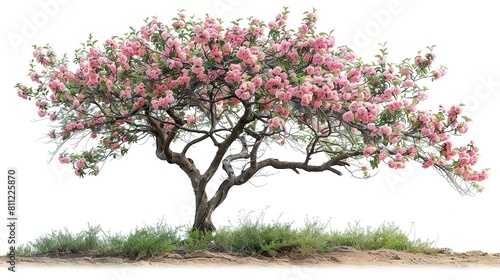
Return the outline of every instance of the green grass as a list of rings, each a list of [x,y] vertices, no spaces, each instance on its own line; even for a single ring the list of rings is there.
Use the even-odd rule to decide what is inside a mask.
[[[88,229],[76,234],[72,234],[66,229],[50,233],[38,238],[33,242],[20,246],[17,250],[17,255],[24,256],[38,256],[42,255],[55,256],[71,255],[100,256],[110,256],[123,257],[137,260],[144,259],[172,252],[180,253],[197,250],[207,250],[215,252],[223,252],[235,255],[272,257],[282,254],[300,254],[304,256],[310,256],[335,251],[340,246],[348,246],[363,250],[389,249],[421,253],[436,254],[439,249],[432,247],[432,242],[419,240],[413,241],[398,227],[392,223],[385,223],[376,228],[360,226],[358,221],[355,225],[349,224],[348,228],[342,231],[327,231],[327,225],[318,220],[306,220],[304,227],[294,228],[291,223],[282,222],[264,223],[262,215],[252,219],[249,214],[241,217],[236,225],[220,227],[215,233],[206,233],[190,230],[186,231],[186,227],[170,227],[163,221],[158,222],[155,226],[145,226],[141,228],[137,228],[126,235],[106,233],[98,226],[89,226]]]
[[[224,227],[218,230],[213,237],[214,242],[218,248],[230,253],[234,253],[244,255],[254,255],[275,256],[276,254],[284,251],[297,250],[304,255],[310,255],[328,251],[329,237],[325,230],[326,226],[318,221],[306,221],[305,226],[297,229],[292,227],[292,223],[286,223],[277,221],[271,224],[264,224],[262,215],[253,221],[248,215],[241,218],[236,226]]]
[[[36,239],[34,243],[30,243],[26,245],[23,245],[18,248],[16,253],[19,255],[31,255],[39,253],[43,254],[60,255],[83,253],[91,253],[96,251],[100,246],[102,241],[99,236],[101,229],[99,226],[93,227],[89,225],[89,229],[76,234],[72,234],[66,229],[52,232]]]
[[[331,235],[331,239],[332,243],[344,246],[349,246],[357,248],[361,250],[375,250],[384,248],[402,251],[407,251],[421,253],[429,253],[433,254],[437,253],[438,249],[432,247],[432,242],[419,239],[411,241],[405,233],[398,227],[392,223],[385,223],[377,228],[373,229],[370,227],[363,228],[357,222],[354,226],[350,225],[345,231],[334,231]]]

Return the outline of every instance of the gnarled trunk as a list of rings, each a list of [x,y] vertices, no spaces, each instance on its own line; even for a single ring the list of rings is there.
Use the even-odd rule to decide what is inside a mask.
[[[220,186],[217,191],[212,198],[208,201],[207,195],[205,189],[203,185],[194,186],[196,200],[195,217],[193,226],[193,230],[197,230],[206,232],[210,232],[215,231],[215,227],[212,221],[211,217],[216,208],[224,201],[227,196],[228,192],[230,188],[233,184],[230,180],[225,180]]]
[[[211,216],[214,210],[215,209],[209,209],[207,204],[196,209],[195,218],[195,220],[193,226],[193,230],[196,230],[206,232],[210,232],[215,231],[215,227],[211,219]]]
[[[205,190],[201,190],[198,185],[195,189],[196,204],[195,207],[195,218],[193,226],[193,230],[197,230],[201,231],[206,232],[206,231],[211,232],[215,230],[215,227],[211,219],[211,216],[214,210],[215,209],[210,209],[207,197]],[[203,192],[201,193],[197,193],[196,189],[197,190]]]

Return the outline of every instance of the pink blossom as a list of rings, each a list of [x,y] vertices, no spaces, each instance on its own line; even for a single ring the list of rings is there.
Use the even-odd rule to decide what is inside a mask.
[[[26,95],[24,91],[20,90],[17,91],[18,96],[24,99],[27,99],[28,96]]]
[[[409,80],[405,80],[403,83],[403,86],[407,88],[413,87],[414,84],[413,81]]]
[[[465,123],[460,123],[458,126],[457,131],[462,134],[466,133],[468,130],[468,125]]]
[[[439,70],[433,71],[433,78],[436,80],[440,78],[446,74],[447,72],[447,70],[445,69],[441,69]]]
[[[349,122],[355,121],[354,120],[354,115],[352,111],[348,111],[344,113],[343,116],[344,121]]]
[[[48,104],[44,101],[36,101],[35,104],[37,107],[43,107],[47,105]]]
[[[186,121],[187,123],[188,124],[196,122],[200,120],[200,117],[198,116],[191,116],[189,117],[188,117]]]
[[[119,57],[118,61],[122,64],[125,64],[127,62],[128,58],[123,54],[122,53]]]
[[[60,155],[59,160],[60,162],[64,164],[66,164],[70,163],[70,158],[68,157],[61,157]]]
[[[330,132],[330,131],[329,127],[322,124],[320,124],[318,128],[318,134],[322,136],[328,136]]]
[[[369,117],[369,116],[367,108],[363,107],[359,107],[356,112],[355,117],[359,119],[364,123],[367,123],[372,120]]]
[[[400,147],[396,148],[396,157],[397,155],[398,154],[402,155],[406,153],[407,149],[403,147]]]
[[[408,151],[408,156],[412,158],[416,157],[418,154],[418,152],[416,148],[414,147],[416,146],[410,146],[409,148],[408,146],[407,153]]]
[[[404,107],[411,113],[412,113],[416,111],[416,109],[417,109],[415,104],[408,104]]]
[[[405,66],[400,68],[400,72],[407,77],[411,76],[412,72],[408,67]]]
[[[430,127],[423,127],[421,130],[421,134],[424,136],[428,136],[432,135],[433,131],[434,131],[434,127],[432,126]]]
[[[448,110],[448,114],[455,115],[461,114],[462,113],[462,109],[461,107],[456,105],[452,105],[449,111]]]
[[[371,155],[374,151],[375,153],[376,148],[373,146],[366,146],[364,149],[363,154],[366,156]]]
[[[315,68],[312,66],[308,66],[306,69],[307,74],[309,75],[313,75],[315,72]]]
[[[225,78],[225,81],[229,83],[236,82],[240,82],[242,78],[241,75],[241,73],[239,69],[233,69],[235,70],[228,71]],[[234,65],[233,63],[232,65]]]
[[[325,60],[323,56],[319,54],[315,54],[313,57],[313,63],[317,65],[319,65],[323,64]]]
[[[355,53],[349,52],[348,52],[344,54],[344,59],[348,61],[351,61],[355,59],[357,57],[353,54]]]
[[[308,94],[303,94],[301,98],[301,104],[302,106],[306,106],[310,104],[309,103],[312,101],[313,95],[310,93],[306,93]]]
[[[464,168],[465,167],[459,166],[458,166],[454,168],[454,172],[458,175],[463,175],[464,171],[465,171]]]
[[[146,97],[145,85],[142,82],[140,83],[135,87],[134,92],[142,96],[142,97]]]
[[[66,130],[71,131],[77,126],[77,123],[76,122],[72,122],[66,125]]]
[[[423,60],[421,56],[416,56],[418,57],[415,57],[414,61],[414,65],[417,67],[419,67]]]
[[[359,103],[355,101],[353,101],[349,106],[349,110],[354,111],[355,111],[359,108],[363,106],[363,104],[361,103]]]
[[[111,80],[106,80],[106,82],[105,82],[108,89],[112,89],[113,83]]]
[[[260,76],[255,76],[257,77],[252,78],[251,82],[256,86],[254,87],[259,87],[261,86],[263,82],[262,78],[258,77]]]
[[[133,104],[133,109],[136,110],[140,108],[145,104],[145,100],[141,97]]]
[[[165,93],[166,96],[158,100],[154,100],[152,101],[152,105],[155,109],[159,109],[160,107],[165,108],[167,108],[169,103],[170,103],[174,100],[173,93],[171,90],[167,90]]]
[[[85,167],[86,163],[84,158],[82,158],[78,160],[75,163],[75,165],[77,169],[81,169]]]
[[[278,114],[285,118],[289,116],[289,111],[286,107],[285,109],[281,104],[279,105],[275,108],[275,109]]]
[[[274,118],[269,119],[268,124],[269,122],[269,129],[272,130],[275,128],[278,128],[284,125],[284,120],[278,117],[274,117]]]
[[[393,168],[398,169],[403,169],[405,166],[405,162],[403,161],[398,161],[396,162],[395,163],[395,167]]]
[[[121,90],[120,93],[120,95],[128,98],[131,98],[131,90],[130,86],[128,86],[124,89],[126,90]]]
[[[395,160],[400,161],[403,159],[402,155],[400,153],[396,153],[395,158]]]
[[[437,133],[432,133],[429,137],[430,142],[433,143],[439,142],[441,139],[438,135]]]
[[[379,128],[379,135],[384,135],[389,136],[392,132],[392,128],[388,126],[384,125]]]
[[[381,151],[380,149],[379,156],[379,162],[380,162],[387,158],[388,157],[388,153],[386,149],[382,149]]]
[[[434,165],[434,160],[431,158],[430,158],[423,164],[423,168],[428,168]]]
[[[418,91],[417,94],[418,98],[417,96],[418,101],[423,101],[427,99],[427,94],[421,91]]]

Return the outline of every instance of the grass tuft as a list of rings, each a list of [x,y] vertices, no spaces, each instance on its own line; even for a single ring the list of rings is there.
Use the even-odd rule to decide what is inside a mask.
[[[391,249],[401,251],[407,251],[423,253],[437,253],[438,249],[436,248],[432,248],[432,243],[428,241],[422,241],[419,239],[415,241],[411,241],[405,233],[397,226],[392,223],[385,223],[375,229],[368,226],[365,228],[360,226],[358,221],[355,225],[349,224],[348,228],[342,232],[340,231],[334,231],[331,235],[331,243],[341,246],[350,246],[362,250]]]
[[[348,246],[363,250],[390,249],[420,253],[437,254],[439,249],[432,247],[432,242],[419,240],[411,241],[401,229],[392,223],[385,223],[376,228],[359,226],[359,221],[342,231],[327,231],[328,224],[315,219],[305,221],[305,225],[300,228],[296,228],[290,223],[276,221],[272,223],[264,223],[264,214],[254,218],[248,215],[241,216],[236,225],[220,227],[216,232],[208,233],[191,230],[180,230],[184,227],[170,227],[162,219],[154,226],[145,226],[141,228],[137,228],[126,235],[106,233],[98,226],[88,226],[88,229],[75,234],[70,233],[67,229],[52,232],[38,238],[33,242],[19,246],[16,253],[20,256],[35,256],[39,255],[60,256],[64,255],[107,256],[117,256],[138,260],[152,257],[175,251],[180,253],[198,250],[207,250],[215,252],[223,252],[236,255],[273,257],[285,255],[302,256],[312,256],[335,251],[338,246]]]
[[[137,228],[127,236],[119,235],[121,234],[111,235],[107,234],[107,238],[102,239],[103,246],[100,252],[100,255],[108,255],[121,256],[138,260],[155,256],[163,252],[169,252],[175,250],[180,240],[178,233],[178,229],[170,227],[163,222],[165,221],[159,221],[156,226],[146,226],[142,228]]]
[[[90,224],[88,229],[77,234],[70,233],[67,228],[58,231],[54,231],[49,234],[39,237],[35,241],[19,247],[17,253],[21,255],[48,254],[55,255],[63,255],[94,252],[100,245],[100,241],[98,235],[101,230],[100,226],[90,226]]]
[[[228,252],[246,255],[265,255],[274,256],[277,250],[286,246],[292,246],[296,245],[295,239],[296,231],[292,227],[291,223],[276,222],[272,224],[263,224],[264,215],[262,214],[253,221],[249,215],[241,217],[237,226],[227,227],[220,228],[215,234],[213,241]]]

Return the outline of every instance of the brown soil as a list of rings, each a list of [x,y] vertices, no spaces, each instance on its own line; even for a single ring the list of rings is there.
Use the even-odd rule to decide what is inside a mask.
[[[463,253],[455,253],[448,249],[443,249],[437,254],[424,254],[405,252],[383,249],[372,251],[362,251],[347,247],[340,247],[335,252],[314,256],[304,257],[294,248],[286,248],[274,257],[259,257],[237,256],[229,254],[204,251],[198,251],[182,253],[170,253],[145,260],[136,261],[124,258],[110,257],[96,257],[76,256],[72,255],[57,257],[16,257],[16,266],[35,266],[88,265],[136,265],[170,266],[193,265],[212,265],[216,266],[227,265],[258,265],[269,266],[276,265],[280,266],[293,265],[324,266],[351,265],[382,266],[425,266],[470,267],[479,266],[500,267],[500,253],[491,254],[480,251],[471,251]],[[6,256],[0,256],[2,267],[8,265]]]

